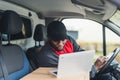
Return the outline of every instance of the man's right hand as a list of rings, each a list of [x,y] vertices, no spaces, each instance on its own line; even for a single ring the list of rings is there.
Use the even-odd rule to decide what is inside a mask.
[[[105,56],[102,56],[98,57],[98,58],[94,64],[94,65],[96,69],[96,70],[100,70],[106,63],[108,59],[108,58],[105,57]]]

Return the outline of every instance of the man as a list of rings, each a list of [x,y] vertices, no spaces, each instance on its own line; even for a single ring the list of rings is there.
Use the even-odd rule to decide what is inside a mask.
[[[39,66],[46,67],[57,67],[58,63],[58,61],[59,55],[64,54],[69,54],[73,52],[84,51],[84,49],[80,48],[80,46],[76,43],[74,39],[67,35],[67,31],[64,24],[62,22],[58,21],[54,21],[50,23],[47,28],[47,32],[48,42],[43,47],[38,55],[39,59],[40,59],[39,62]],[[91,72],[91,78],[93,78],[97,72],[97,70],[100,70],[105,64],[107,60],[105,56],[102,56],[98,58],[94,64],[92,69]],[[105,77],[106,77],[106,75],[102,76]],[[107,80],[106,78],[105,80]]]

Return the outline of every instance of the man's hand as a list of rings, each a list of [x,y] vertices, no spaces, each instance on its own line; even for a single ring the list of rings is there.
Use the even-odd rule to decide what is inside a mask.
[[[98,57],[98,58],[94,64],[95,68],[98,70],[100,70],[106,63],[108,59],[108,58],[105,57],[105,56],[102,56]]]

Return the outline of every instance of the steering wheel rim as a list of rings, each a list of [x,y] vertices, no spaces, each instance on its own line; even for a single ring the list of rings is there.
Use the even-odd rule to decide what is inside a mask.
[[[109,59],[107,62],[103,67],[104,68],[100,68],[102,69],[96,74],[98,75],[103,73],[108,67],[108,65],[109,67],[111,63],[115,58],[119,52],[120,50],[120,48],[116,48],[113,52],[113,54]]]

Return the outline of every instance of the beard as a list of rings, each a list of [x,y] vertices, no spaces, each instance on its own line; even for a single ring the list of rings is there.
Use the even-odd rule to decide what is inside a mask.
[[[50,42],[50,44],[52,47],[53,48],[57,51],[62,51],[64,48],[64,46],[58,46],[58,47],[53,44]]]

